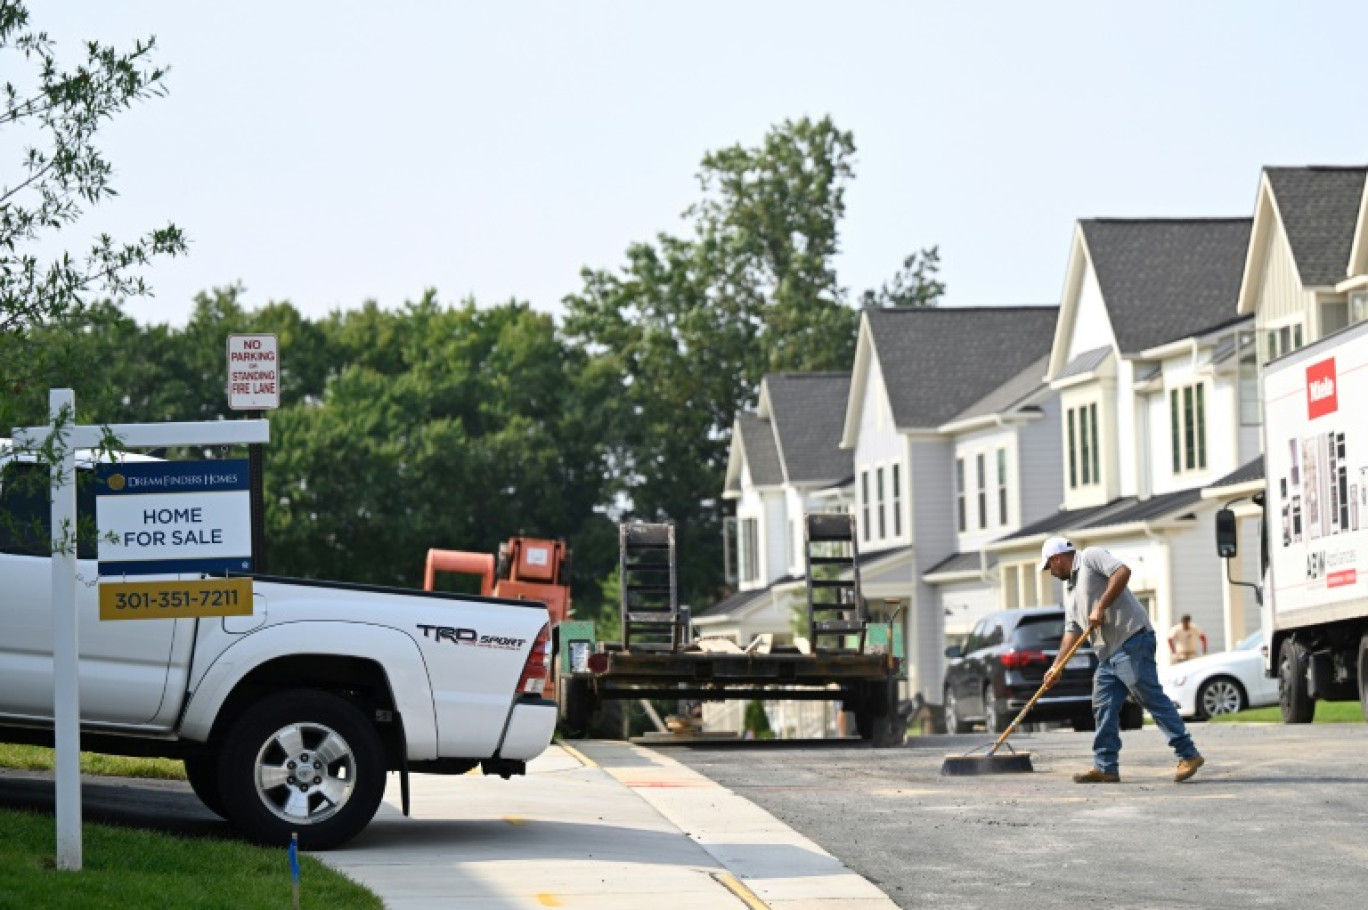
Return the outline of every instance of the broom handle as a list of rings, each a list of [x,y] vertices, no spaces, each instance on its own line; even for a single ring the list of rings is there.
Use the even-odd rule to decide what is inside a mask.
[[[1044,682],[1000,736],[996,742],[987,754],[992,757],[1008,737],[1013,733],[1021,719],[1026,716],[1030,709],[1046,690]],[[1056,665],[1063,668],[1074,655],[1084,641],[1088,639],[1093,628],[1091,625],[1079,635],[1063,657]]]

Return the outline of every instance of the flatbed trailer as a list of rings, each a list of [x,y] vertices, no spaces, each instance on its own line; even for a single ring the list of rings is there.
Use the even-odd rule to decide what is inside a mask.
[[[632,699],[830,701],[853,713],[858,734],[876,746],[895,746],[903,743],[907,722],[900,710],[899,689],[901,669],[892,622],[872,622],[860,592],[853,517],[843,514],[811,514],[805,518],[808,578],[809,653],[791,647],[751,653],[697,650],[690,640],[688,612],[679,608],[675,594],[674,535],[671,525],[634,523],[621,525],[621,605],[624,633],[623,643],[593,643],[592,624],[571,622],[562,626],[560,674],[563,729],[587,730],[591,716],[608,701]]]

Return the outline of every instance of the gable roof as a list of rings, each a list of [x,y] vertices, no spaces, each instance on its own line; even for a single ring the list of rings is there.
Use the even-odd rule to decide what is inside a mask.
[[[1268,167],[1264,169],[1303,287],[1332,286],[1346,278],[1359,210],[1363,197],[1368,167]]]
[[[738,412],[736,419],[736,428],[739,432],[742,451],[750,470],[752,482],[758,487],[783,484],[783,473],[771,423],[751,412]]]
[[[1056,306],[1023,306],[1015,307],[931,307],[866,310],[862,320],[881,370],[895,423],[899,429],[936,428],[1020,374],[1050,350],[1058,310]]]
[[[1043,378],[1048,364],[1048,354],[1045,354],[999,386],[955,416],[952,423],[1003,413],[1025,403],[1037,392],[1044,388]]]
[[[1198,335],[1239,319],[1237,306],[1252,223],[1250,218],[1223,219],[1085,219],[1079,223],[1120,352],[1132,355],[1175,340]]]
[[[769,417],[777,442],[777,454],[785,480],[795,484],[813,483],[832,484],[852,475],[853,469],[853,453],[839,448],[851,377],[850,373],[819,372],[766,374],[762,383],[760,413]]]

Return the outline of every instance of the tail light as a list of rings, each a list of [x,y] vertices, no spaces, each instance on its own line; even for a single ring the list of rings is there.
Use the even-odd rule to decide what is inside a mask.
[[[1002,655],[1000,660],[1003,667],[1009,669],[1018,669],[1033,663],[1046,662],[1050,660],[1049,656],[1043,651],[1031,651],[1009,651]]]
[[[528,694],[541,693],[544,689],[550,672],[552,643],[550,627],[547,623],[540,632],[526,660],[519,682],[517,690],[519,694]]]

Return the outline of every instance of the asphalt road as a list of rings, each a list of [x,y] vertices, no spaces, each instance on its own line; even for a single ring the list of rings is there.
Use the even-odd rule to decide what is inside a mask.
[[[1070,776],[1090,766],[1091,735],[1065,732],[1016,735],[1015,746],[1032,752],[1033,773],[944,778],[939,772],[944,757],[993,741],[983,734],[918,738],[902,749],[874,750],[863,746],[794,748],[771,743],[666,747],[669,755],[761,806],[880,887],[902,907],[973,908],[1211,908],[1364,906],[1368,880],[1368,728],[1361,724],[1301,725],[1194,725],[1193,736],[1208,762],[1195,778],[1181,785],[1171,781],[1175,759],[1154,727],[1125,734],[1120,785],[1077,785]]]

